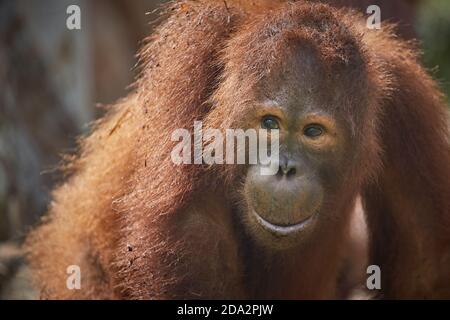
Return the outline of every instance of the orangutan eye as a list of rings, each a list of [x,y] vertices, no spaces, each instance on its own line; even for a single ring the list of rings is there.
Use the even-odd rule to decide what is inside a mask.
[[[276,130],[280,129],[279,123],[277,119],[273,116],[265,116],[262,120],[261,126],[263,129],[272,130]]]
[[[311,125],[308,125],[304,130],[304,135],[310,138],[316,138],[322,135],[325,131],[325,130],[322,126],[315,124]]]

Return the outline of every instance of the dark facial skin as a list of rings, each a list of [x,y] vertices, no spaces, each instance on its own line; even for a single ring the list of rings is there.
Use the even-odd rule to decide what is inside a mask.
[[[318,61],[310,55],[292,59],[290,63],[286,63],[281,73],[276,75],[261,85],[264,98],[256,102],[255,127],[258,121],[260,128],[280,130],[280,163],[277,175],[260,175],[260,165],[250,165],[245,183],[244,194],[247,205],[248,219],[253,230],[269,245],[282,248],[297,244],[302,239],[313,233],[316,225],[322,221],[329,220],[333,212],[331,203],[343,185],[343,179],[351,164],[350,159],[354,158],[353,143],[348,124],[336,113],[336,105],[345,103],[339,99],[343,84],[335,78],[346,79],[340,75],[328,77]]]

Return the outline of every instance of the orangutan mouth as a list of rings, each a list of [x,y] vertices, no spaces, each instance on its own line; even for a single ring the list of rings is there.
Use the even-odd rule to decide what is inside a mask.
[[[297,223],[288,225],[280,225],[270,222],[265,219],[254,210],[251,210],[258,223],[265,229],[270,232],[278,236],[288,236],[303,231],[311,226],[315,219],[316,214],[312,214],[307,218]]]

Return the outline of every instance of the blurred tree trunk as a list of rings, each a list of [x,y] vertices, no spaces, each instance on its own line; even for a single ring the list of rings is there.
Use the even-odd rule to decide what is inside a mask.
[[[87,130],[87,125],[99,113],[94,107],[96,102],[111,103],[120,97],[126,95],[126,88],[134,79],[133,67],[136,62],[135,55],[141,39],[151,31],[148,23],[152,18],[145,14],[152,11],[160,1],[142,0],[133,1],[117,0],[76,1],[60,0],[29,1],[25,0],[7,0],[0,2],[0,116],[0,240],[18,236],[45,211],[49,198],[49,191],[59,176],[56,169],[60,160],[60,153],[73,152],[75,137]],[[81,10],[82,30],[68,30],[66,26],[67,6],[77,4]]]
[[[58,162],[58,153],[73,147],[73,138],[80,133],[84,124],[92,119],[91,76],[87,32],[77,32],[66,30],[66,8],[70,1],[52,0],[31,2],[24,1],[2,1],[0,10],[1,14],[0,63],[0,85],[2,89],[0,99],[0,124],[1,204],[2,238],[17,236],[41,214],[45,211],[48,200],[48,192],[53,181],[51,174],[44,174],[47,169],[51,171]],[[81,5],[85,1],[77,1]]]

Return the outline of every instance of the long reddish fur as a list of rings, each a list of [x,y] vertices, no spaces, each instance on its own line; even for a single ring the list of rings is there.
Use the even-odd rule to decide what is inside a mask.
[[[242,90],[259,76],[257,69],[252,79],[236,80],[236,73],[249,67],[250,60],[263,57],[263,52],[251,51],[251,42],[244,45],[236,39],[252,36],[256,40],[261,30],[276,19],[310,18],[310,29],[318,28],[320,17],[344,25],[365,55],[367,69],[373,84],[371,114],[360,128],[373,132],[360,147],[363,151],[362,167],[355,168],[348,186],[355,198],[361,192],[371,234],[371,262],[382,266],[383,295],[390,298],[417,297],[450,297],[450,273],[446,270],[450,257],[450,214],[449,209],[450,157],[446,108],[436,84],[419,64],[415,49],[395,37],[389,27],[379,32],[366,29],[362,17],[345,10],[337,10],[321,4],[279,4],[275,1],[186,1],[171,4],[167,9],[168,19],[153,34],[141,52],[142,72],[131,95],[112,107],[106,116],[96,124],[92,134],[81,142],[81,153],[71,164],[73,172],[69,179],[54,191],[51,206],[42,224],[29,235],[26,245],[33,274],[43,298],[134,299],[195,298],[331,298],[338,296],[337,285],[350,213],[333,229],[323,233],[323,238],[307,252],[290,251],[279,253],[245,250],[246,243],[231,212],[233,204],[225,195],[231,184],[233,172],[220,173],[197,166],[175,166],[169,157],[172,149],[171,133],[178,128],[191,128],[194,120],[203,120],[210,125],[227,123],[247,110],[217,109],[220,104],[230,106]],[[80,265],[82,274],[82,290],[68,290],[66,268],[71,265]],[[324,55],[338,45],[339,36],[329,37],[321,47]],[[340,206],[350,212],[353,199],[342,199]],[[260,50],[265,53],[275,49],[267,45]]]

